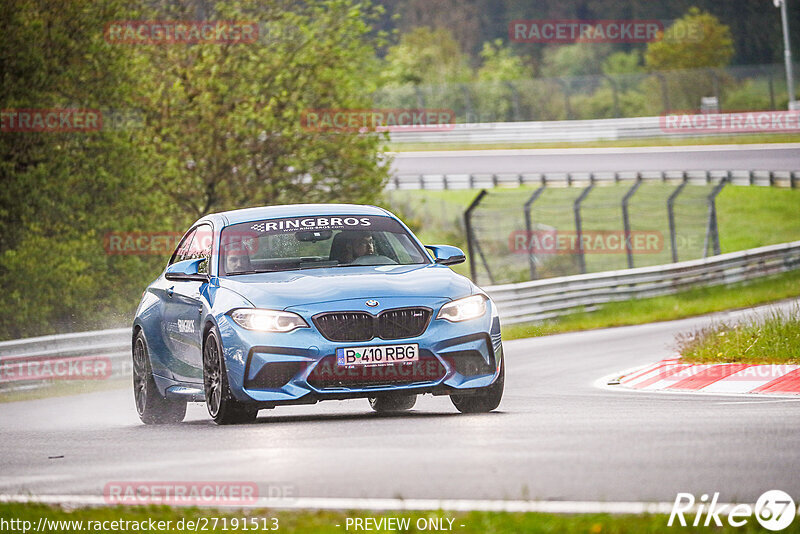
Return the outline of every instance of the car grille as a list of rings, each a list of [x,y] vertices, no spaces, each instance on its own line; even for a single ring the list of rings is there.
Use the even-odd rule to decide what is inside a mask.
[[[370,314],[363,312],[338,312],[336,313],[329,313],[314,317],[314,322],[324,337],[332,341],[368,341],[374,337],[374,317]]]
[[[445,376],[446,370],[439,360],[428,351],[421,351],[419,361],[413,362],[396,363],[391,365],[338,367],[335,355],[324,356],[310,373],[307,380],[310,385],[318,389],[338,389],[342,388],[359,389],[384,385],[396,385],[421,384],[436,382]]]
[[[429,308],[416,307],[392,309],[387,310],[375,316],[365,312],[354,311],[350,312],[331,312],[318,315],[313,318],[315,324],[324,337],[334,342],[359,342],[368,341],[376,337],[386,340],[393,340],[420,336],[424,332],[431,318],[432,312]]]

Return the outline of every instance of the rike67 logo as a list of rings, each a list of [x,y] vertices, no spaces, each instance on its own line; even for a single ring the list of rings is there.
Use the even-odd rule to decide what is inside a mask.
[[[718,504],[719,493],[714,493],[710,501],[708,494],[703,494],[697,503],[693,494],[685,493],[678,493],[667,524],[670,528],[676,523],[682,526],[713,526],[722,527],[725,520],[731,527],[741,527],[745,525],[755,516],[755,520],[764,528],[771,531],[781,531],[791,525],[795,518],[797,511],[796,506],[790,495],[780,490],[771,490],[762,494],[757,500],[754,506],[749,504]]]

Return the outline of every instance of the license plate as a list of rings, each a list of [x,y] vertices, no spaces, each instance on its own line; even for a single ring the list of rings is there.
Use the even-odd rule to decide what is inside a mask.
[[[346,366],[359,366],[380,365],[419,361],[419,351],[418,344],[406,344],[404,345],[370,346],[346,348],[340,348],[336,350],[337,364],[339,367]]]

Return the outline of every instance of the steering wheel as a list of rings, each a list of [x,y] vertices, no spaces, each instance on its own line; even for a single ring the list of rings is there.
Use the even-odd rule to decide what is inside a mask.
[[[386,256],[372,254],[374,255],[368,255],[362,256],[354,260],[351,264],[354,265],[393,265],[398,263],[391,258]]]

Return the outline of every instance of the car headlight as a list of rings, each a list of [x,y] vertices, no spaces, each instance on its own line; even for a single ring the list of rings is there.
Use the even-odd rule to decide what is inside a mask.
[[[246,329],[265,332],[290,332],[298,328],[308,328],[308,325],[302,317],[294,313],[283,311],[260,309],[238,309],[230,313],[231,318],[240,326]]]
[[[477,318],[483,316],[486,311],[486,304],[487,298],[483,295],[475,295],[457,300],[444,305],[437,316],[437,319],[444,319],[453,322],[459,322]]]

